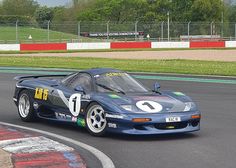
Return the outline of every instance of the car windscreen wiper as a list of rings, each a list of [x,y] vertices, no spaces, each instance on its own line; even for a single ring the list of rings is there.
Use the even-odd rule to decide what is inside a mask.
[[[115,88],[109,87],[105,85],[97,83],[95,84],[107,90],[115,92],[124,94],[125,96],[125,92],[121,90]]]

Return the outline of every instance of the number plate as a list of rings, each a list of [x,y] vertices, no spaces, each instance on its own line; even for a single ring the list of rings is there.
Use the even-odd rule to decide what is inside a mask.
[[[179,117],[167,117],[166,120],[167,123],[176,122],[181,122],[181,118]]]

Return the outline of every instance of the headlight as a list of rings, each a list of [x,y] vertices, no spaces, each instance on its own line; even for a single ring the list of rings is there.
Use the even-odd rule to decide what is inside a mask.
[[[186,101],[185,106],[184,112],[187,112],[195,109],[196,107],[196,105],[192,102],[187,102]]]
[[[133,111],[134,109],[135,108],[131,105],[121,105],[122,108],[128,111]]]

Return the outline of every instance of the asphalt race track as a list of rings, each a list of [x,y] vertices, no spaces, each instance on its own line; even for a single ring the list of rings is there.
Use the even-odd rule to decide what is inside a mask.
[[[236,84],[230,84],[204,83],[198,83],[182,81],[159,81],[163,89],[181,91],[192,97],[198,105],[202,113],[201,132],[178,135],[158,136],[137,136],[111,135],[107,137],[99,138],[90,136],[85,130],[67,125],[62,125],[43,121],[34,123],[24,123],[19,119],[15,105],[13,103],[12,98],[15,82],[12,78],[18,74],[0,74],[0,121],[6,122],[47,131],[68,137],[82,142],[92,146],[103,152],[111,158],[117,168],[203,168],[236,168],[236,163],[235,159],[236,153]],[[153,80],[140,80],[145,84],[151,87],[154,82]]]

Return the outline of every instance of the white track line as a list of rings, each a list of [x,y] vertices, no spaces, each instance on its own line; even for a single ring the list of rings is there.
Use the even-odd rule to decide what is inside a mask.
[[[7,126],[23,129],[28,130],[39,133],[46,135],[51,136],[58,139],[71,143],[72,143],[80,147],[81,147],[90,152],[102,163],[103,168],[115,168],[115,166],[111,159],[106,155],[102,152],[95,148],[84,143],[77,141],[74,140],[63,136],[48,132],[36,129],[26,127],[12,124],[3,122],[0,122],[0,124]]]

